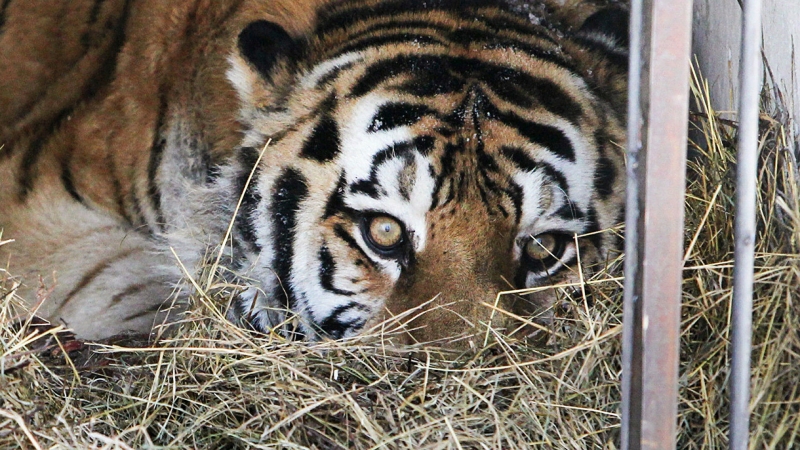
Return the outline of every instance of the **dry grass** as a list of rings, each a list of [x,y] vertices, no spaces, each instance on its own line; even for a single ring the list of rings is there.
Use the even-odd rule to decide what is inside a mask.
[[[54,330],[31,325],[0,327],[0,448],[188,448],[412,448],[615,448],[620,422],[621,263],[613,261],[581,290],[564,289],[550,328],[550,343],[539,346],[498,344],[476,355],[437,359],[422,349],[391,348],[374,339],[310,345],[256,337],[225,322],[214,302],[200,296],[177,333],[154,344],[133,340],[85,347]],[[689,168],[680,391],[679,448],[718,448],[726,446],[729,313],[732,261],[733,124],[719,121],[706,106],[704,90],[696,85],[694,91],[701,108],[694,123],[710,144],[704,149],[694,146]],[[800,196],[796,158],[777,109],[767,105],[762,126],[761,188],[754,315],[752,448],[789,448],[799,440],[800,420],[800,309],[800,250]],[[0,270],[5,291],[0,291],[0,323],[7,323],[21,311],[13,294],[14,278]]]

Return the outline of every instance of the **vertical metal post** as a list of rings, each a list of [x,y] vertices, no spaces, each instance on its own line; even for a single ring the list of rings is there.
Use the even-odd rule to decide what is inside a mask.
[[[759,97],[761,84],[760,76],[761,20],[761,0],[744,0],[741,45],[740,84],[736,199],[734,280],[732,310],[732,357],[730,382],[731,404],[729,446],[731,450],[744,450],[748,448],[749,434],[750,367],[752,322],[752,305],[754,266],[754,249],[756,237],[756,201]]]
[[[628,173],[623,351],[622,449],[675,449],[680,321],[681,277],[683,244],[683,209],[687,137],[692,0],[633,0],[631,12],[631,53],[629,82]]]

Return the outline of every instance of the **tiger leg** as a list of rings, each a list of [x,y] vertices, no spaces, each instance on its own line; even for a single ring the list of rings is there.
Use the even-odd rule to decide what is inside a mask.
[[[182,275],[176,261],[166,245],[121,223],[117,220],[69,199],[57,202],[47,201],[48,192],[37,191],[24,205],[10,209],[8,203],[0,208],[3,220],[3,240],[14,239],[12,243],[0,246],[0,259],[13,275],[23,277],[17,293],[33,313],[56,324],[64,324],[83,339],[96,339],[123,333],[146,333],[182,308],[177,306],[169,311],[175,288]]]

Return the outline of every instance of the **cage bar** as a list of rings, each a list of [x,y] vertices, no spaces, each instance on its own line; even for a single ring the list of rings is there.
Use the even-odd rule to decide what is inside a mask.
[[[732,310],[731,374],[730,381],[731,408],[730,415],[729,446],[730,450],[744,450],[748,448],[749,432],[750,370],[754,264],[754,253],[756,237],[756,206],[759,96],[761,84],[760,74],[761,22],[762,0],[745,0],[743,6],[741,44],[740,83],[737,164],[736,206],[734,235],[735,247],[733,276],[734,280]]]
[[[675,449],[683,239],[683,219],[688,118],[692,0],[633,0],[631,7],[631,49],[629,83],[628,140],[628,179],[626,215],[626,242],[623,357],[622,449]]]

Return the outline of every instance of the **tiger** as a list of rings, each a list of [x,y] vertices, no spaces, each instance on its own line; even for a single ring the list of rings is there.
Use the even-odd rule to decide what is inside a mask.
[[[557,300],[555,288],[534,289],[577,282],[583,267],[603,264],[619,247],[620,236],[606,231],[622,221],[625,198],[625,137],[628,35],[626,6],[574,0],[195,0],[178,2],[155,0],[6,0],[0,9],[0,228],[8,245],[0,245],[0,260],[19,280],[15,287],[30,313],[71,329],[81,339],[98,340],[125,333],[150,333],[160,324],[178,321],[200,285],[187,281],[216,261],[221,278],[242,286],[222,308],[231,322],[257,332],[313,341],[350,339],[393,321],[400,325],[399,344],[472,346],[485,330],[524,334],[530,317]]]

